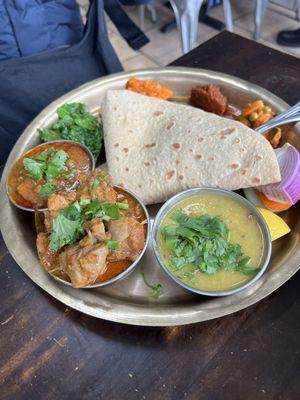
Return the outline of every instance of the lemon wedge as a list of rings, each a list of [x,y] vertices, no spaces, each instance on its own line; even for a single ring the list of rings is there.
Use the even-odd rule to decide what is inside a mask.
[[[280,217],[274,213],[270,211],[263,208],[257,207],[258,209],[261,213],[267,224],[270,231],[272,241],[273,241],[289,233],[291,230],[284,220]]]

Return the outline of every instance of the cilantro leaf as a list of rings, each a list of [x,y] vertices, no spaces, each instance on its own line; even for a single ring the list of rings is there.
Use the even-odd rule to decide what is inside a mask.
[[[75,200],[75,202],[71,204],[65,208],[61,210],[58,216],[52,220],[52,230],[50,238],[50,248],[57,251],[65,245],[70,244],[77,242],[84,233],[83,224],[83,219],[81,213],[82,209],[79,202]]]
[[[43,141],[47,141],[61,139],[72,140],[86,145],[90,149],[96,160],[102,148],[103,138],[103,127],[102,122],[88,112],[84,104],[80,103],[66,103],[57,109],[58,121],[49,129],[39,129],[40,136]]]
[[[249,257],[243,257],[239,262],[237,269],[239,271],[246,275],[250,275],[255,274],[259,271],[259,268],[253,268],[249,267],[249,264],[251,260]]]
[[[89,199],[85,198],[84,198],[80,200],[79,203],[80,206],[85,206],[89,204],[90,204],[91,201]]]
[[[152,287],[152,289],[149,294],[149,296],[151,299],[156,301],[162,293],[162,285],[158,283],[157,285]]]
[[[159,283],[155,285],[150,284],[147,280],[144,271],[144,269],[141,269],[141,272],[143,280],[146,286],[150,288],[151,290],[149,293],[149,298],[152,300],[157,301],[159,297],[163,293],[162,288],[163,290],[163,286]]]
[[[65,208],[59,212],[71,221],[82,220],[82,204],[79,203],[81,202],[75,201]]]
[[[56,188],[54,184],[49,180],[43,185],[39,193],[39,194],[41,198],[45,198],[49,197],[52,194],[56,192]]]
[[[92,186],[91,192],[92,194],[95,193],[95,192],[99,185],[105,178],[103,175],[98,175],[94,180]]]
[[[45,150],[37,156],[34,158],[38,161],[45,161],[43,162],[47,161],[48,157],[52,156],[55,152],[56,150],[53,148],[49,148]]]
[[[46,181],[39,193],[42,198],[47,198],[57,190],[53,182],[54,177],[63,176],[67,177],[71,176],[75,171],[72,169],[68,171],[66,164],[69,158],[68,153],[62,150],[57,150],[53,148],[49,148],[40,153],[39,155],[34,158],[24,158],[23,163],[24,168],[29,176],[33,179],[37,181],[43,179]]]
[[[84,233],[81,220],[75,220],[73,221],[61,214],[59,216],[53,219],[52,224],[52,230],[50,238],[50,248],[57,251],[64,246],[68,244],[72,244],[76,242],[81,236]]]
[[[119,241],[115,240],[106,240],[105,243],[108,249],[117,250],[119,250],[119,245],[120,247]]]
[[[67,170],[66,165],[65,165],[69,157],[67,153],[62,150],[58,150],[50,156],[47,161],[45,175],[46,173],[47,178],[53,178],[61,175]]]
[[[102,218],[102,219],[107,221],[113,219],[118,219],[120,218],[120,214],[118,206],[115,204],[105,201],[100,202],[97,198],[91,202],[91,203],[87,205],[84,211],[84,216],[90,219],[95,218]]]
[[[24,158],[23,161],[23,166],[30,178],[34,179],[36,181],[42,179],[43,175],[44,168],[44,164],[35,160],[32,158]]]
[[[129,208],[129,204],[122,202],[116,202],[117,207],[120,209],[127,210]]]

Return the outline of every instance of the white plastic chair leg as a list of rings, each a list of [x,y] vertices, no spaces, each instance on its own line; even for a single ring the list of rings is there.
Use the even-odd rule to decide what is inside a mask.
[[[197,36],[198,26],[198,19],[200,10],[203,0],[170,0],[173,9],[175,14],[178,29],[181,36],[182,45],[182,49],[184,54],[192,50],[195,46]]]
[[[269,0],[256,0],[255,20],[255,26],[254,39],[257,40],[259,39],[260,35],[261,28],[265,13],[267,7],[269,2]]]
[[[152,22],[154,23],[157,22],[157,15],[156,10],[154,5],[150,4],[146,5],[140,5],[139,8],[139,24],[141,29],[143,30],[145,26],[145,12],[147,9],[150,13]]]
[[[300,21],[300,0],[297,0],[296,3],[296,12],[297,20]]]
[[[223,0],[223,10],[225,22],[226,28],[228,31],[233,32],[233,31],[232,12],[230,0]]]
[[[147,10],[149,10],[151,17],[152,22],[155,23],[157,22],[157,15],[155,6],[153,4],[149,4],[146,6]]]
[[[145,21],[145,5],[140,5],[139,8],[139,24],[142,31],[144,29]]]

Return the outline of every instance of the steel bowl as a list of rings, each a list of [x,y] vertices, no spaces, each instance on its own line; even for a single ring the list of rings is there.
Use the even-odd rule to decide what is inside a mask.
[[[177,194],[168,200],[160,209],[153,223],[152,238],[153,249],[157,260],[159,264],[165,273],[178,284],[184,288],[194,293],[207,296],[226,296],[234,294],[243,290],[251,285],[259,279],[263,275],[266,270],[270,260],[272,249],[272,243],[270,233],[267,225],[262,215],[254,205],[246,199],[237,193],[226,190],[215,188],[204,187],[202,188],[195,188],[186,190]],[[195,288],[183,282],[178,278],[168,269],[163,260],[158,249],[157,240],[158,231],[162,221],[170,209],[174,207],[179,202],[187,198],[190,198],[197,195],[202,195],[205,194],[218,194],[224,197],[225,196],[236,200],[248,208],[251,213],[255,216],[260,226],[264,243],[264,252],[261,260],[259,272],[249,281],[245,283],[245,284],[233,289],[224,291],[207,291]]]
[[[126,269],[121,273],[113,278],[104,282],[83,287],[79,289],[90,289],[104,287],[112,284],[123,279],[129,275],[137,266],[144,254],[147,248],[150,238],[150,218],[147,209],[143,203],[138,197],[128,190],[117,186],[113,186],[120,189],[128,194],[138,202],[142,208],[147,222],[146,238],[144,247],[136,260]],[[71,281],[67,281],[58,277],[53,274],[48,274],[56,280],[68,286],[72,287]]]
[[[9,199],[12,204],[18,208],[24,211],[36,212],[39,211],[45,211],[48,209],[46,208],[37,208],[39,209],[24,207],[15,202],[10,195],[9,190],[8,183],[8,179],[11,170],[17,162],[29,152],[36,148],[44,147],[48,146],[49,143],[62,143],[62,142],[75,144],[82,148],[87,154],[89,156],[91,164],[91,169],[92,171],[95,167],[95,160],[93,155],[89,149],[84,145],[80,143],[69,140],[52,140],[54,141],[49,141],[35,146],[28,150],[16,160],[10,168],[7,174],[6,185],[6,192]]]

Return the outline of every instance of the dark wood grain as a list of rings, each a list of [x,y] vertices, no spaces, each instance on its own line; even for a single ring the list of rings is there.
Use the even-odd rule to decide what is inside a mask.
[[[253,41],[228,32],[223,32],[205,43],[186,55],[180,58],[171,64],[175,66],[185,66],[195,68],[204,68],[226,73],[237,77],[242,78],[266,88],[292,105],[299,101],[300,91],[300,62],[294,57],[257,43]]]
[[[167,399],[218,400],[258,400],[263,399],[286,400],[298,400],[300,396],[299,376],[300,370],[299,343],[300,329],[299,274],[290,279],[285,285],[263,301],[236,314],[204,323],[180,327],[160,328],[135,327],[98,320],[67,308],[34,285],[14,262],[1,239],[0,244],[0,400],[46,400],[139,399],[163,400]],[[228,33],[222,33],[173,64],[213,69],[230,73],[259,84],[279,95],[290,103],[296,102],[295,87],[299,92],[300,66],[298,60]],[[278,81],[284,91],[279,92]]]

